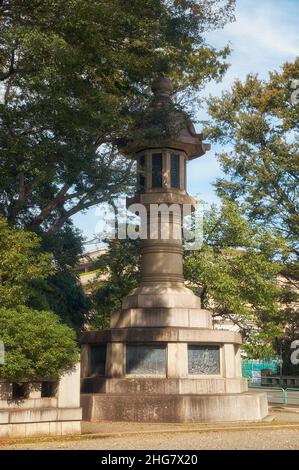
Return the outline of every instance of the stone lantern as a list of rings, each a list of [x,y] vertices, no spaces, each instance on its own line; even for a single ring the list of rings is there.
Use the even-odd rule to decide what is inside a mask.
[[[152,86],[154,97],[149,109],[149,114],[161,111],[164,119],[160,137],[131,140],[122,149],[123,153],[137,161],[137,191],[135,197],[128,201],[128,206],[144,206],[146,217],[142,220],[145,236],[141,243],[141,284],[122,300],[122,310],[111,315],[111,329],[83,333],[81,340],[82,399],[83,419],[91,420],[163,422],[193,422],[259,420],[266,416],[268,412],[266,393],[248,393],[247,380],[242,377],[240,354],[241,337],[237,332],[213,329],[211,312],[201,308],[201,299],[185,286],[183,275],[182,213],[184,205],[195,207],[195,201],[186,193],[186,166],[188,161],[201,156],[209,149],[184,113],[176,110],[170,98],[173,92],[172,83],[166,78],[159,78]],[[167,222],[164,216],[161,206],[167,213]]]

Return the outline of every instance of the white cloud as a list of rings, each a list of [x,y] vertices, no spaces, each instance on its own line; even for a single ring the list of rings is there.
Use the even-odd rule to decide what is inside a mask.
[[[218,48],[229,42],[233,51],[228,60],[231,65],[224,78],[220,84],[211,83],[206,87],[205,94],[218,94],[223,90],[228,89],[236,78],[244,80],[248,73],[257,73],[261,78],[266,78],[269,71],[277,69],[286,61],[293,61],[299,53],[299,30],[298,26],[299,0],[237,0],[236,21],[225,26],[223,30],[215,31],[208,36],[208,41]]]
[[[276,1],[263,0],[257,1],[239,0],[239,7],[237,10],[237,21],[226,26],[225,30],[225,34],[229,36],[236,48],[243,51],[247,54],[257,53],[259,55],[266,53],[272,56],[295,56],[299,54],[299,35],[298,24],[293,24],[292,12],[298,18],[298,3],[275,0]]]

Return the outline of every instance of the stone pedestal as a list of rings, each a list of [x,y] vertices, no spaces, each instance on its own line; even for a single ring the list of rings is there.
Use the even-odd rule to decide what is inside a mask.
[[[99,421],[104,420],[158,422],[190,422],[253,421],[260,420],[268,414],[268,410],[266,394],[248,393],[247,380],[242,377],[239,351],[241,339],[238,333],[211,329],[211,313],[198,309],[155,308],[151,309],[132,309],[124,310],[122,315],[115,315],[112,320],[118,327],[103,331],[85,333],[82,338],[82,356],[89,365],[85,370],[85,375],[82,379],[81,393],[81,402],[84,420]],[[209,373],[209,368],[218,367],[207,360],[207,373],[196,374],[191,369],[190,349],[195,346],[208,347],[214,346],[219,352],[219,363],[217,373]],[[155,375],[152,369],[146,370],[146,349],[138,368],[138,358],[135,370],[128,370],[129,360],[128,351],[132,348],[149,348],[149,354],[156,350],[163,351],[165,368],[158,367]],[[105,370],[104,376],[98,375],[93,368],[91,357],[99,345],[106,345]],[[155,364],[154,359],[149,365],[152,368]]]
[[[134,396],[127,394],[118,395],[90,394],[82,394],[83,419],[95,421],[114,421],[145,422],[186,423],[198,422],[202,423],[242,421],[259,421],[268,414],[268,410],[266,394],[246,393],[240,394],[177,395],[171,395],[167,394],[159,395],[148,394]]]

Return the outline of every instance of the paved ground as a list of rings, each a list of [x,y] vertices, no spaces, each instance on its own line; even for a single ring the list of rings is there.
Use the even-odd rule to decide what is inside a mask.
[[[36,443],[7,446],[0,449],[21,450],[38,450],[51,450],[58,449],[65,450],[69,449],[74,450],[136,450],[140,449],[151,450],[166,449],[185,450],[195,450],[209,449],[213,450],[230,449],[234,450],[239,449],[299,449],[299,433],[298,429],[282,429],[270,430],[264,429],[259,431],[255,430],[237,431],[206,432],[182,433],[167,433],[129,436],[66,441]]]
[[[137,450],[141,449],[150,450],[190,450],[253,449],[299,449],[299,412],[274,411],[268,419],[260,424],[245,424],[241,426],[236,424],[228,425],[213,425],[185,424],[181,425],[171,424],[162,425],[156,424],[120,423],[84,423],[82,430],[86,433],[85,437],[27,442],[9,443],[0,442],[0,449],[19,450],[30,449],[51,450],[58,449],[65,450],[69,449],[76,450]]]

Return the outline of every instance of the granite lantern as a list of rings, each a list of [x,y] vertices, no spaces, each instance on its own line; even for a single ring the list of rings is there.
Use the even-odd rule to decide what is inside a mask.
[[[154,137],[128,141],[122,152],[137,161],[137,193],[129,203],[142,204],[146,211],[146,238],[141,241],[141,284],[122,300],[122,310],[112,315],[110,329],[83,333],[81,340],[81,368],[82,372],[81,399],[84,420],[93,420],[163,422],[196,422],[259,420],[268,414],[266,393],[248,393],[247,380],[242,377],[240,355],[241,336],[236,332],[213,329],[211,312],[201,308],[201,299],[185,286],[183,274],[182,212],[169,211],[167,238],[163,233],[165,221],[159,211],[153,214],[150,208],[154,203],[169,208],[174,205],[182,209],[183,205],[195,206],[195,201],[186,193],[186,166],[188,161],[201,156],[209,149],[184,113],[175,109],[171,97],[173,90],[171,81],[166,78],[160,78],[153,83],[152,89],[154,96],[148,110],[150,114],[160,113],[164,122],[156,125],[156,132],[161,124],[161,133]],[[156,233],[152,237],[151,228],[154,224]]]

